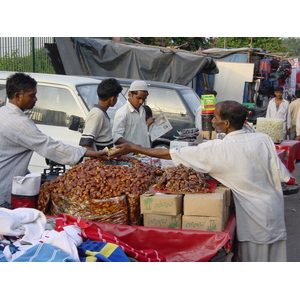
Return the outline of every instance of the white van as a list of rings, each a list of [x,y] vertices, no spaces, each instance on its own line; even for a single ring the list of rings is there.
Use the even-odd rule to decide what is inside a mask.
[[[35,123],[42,132],[50,136],[55,140],[59,140],[69,145],[78,146],[82,130],[84,126],[84,122],[89,111],[98,101],[97,88],[101,80],[84,76],[74,76],[49,74],[29,73],[25,72],[37,81],[37,96],[38,100],[34,108],[25,112]],[[36,173],[43,173],[44,169],[49,168],[45,159],[36,153],[34,153],[30,162],[29,171]],[[4,105],[7,100],[5,87],[7,77],[16,72],[10,72],[0,71],[0,106]],[[126,101],[125,97],[120,92],[118,101],[115,107],[107,109],[112,122],[117,109],[121,107]],[[69,127],[75,124],[75,130],[70,130]],[[80,130],[76,130],[78,126]]]

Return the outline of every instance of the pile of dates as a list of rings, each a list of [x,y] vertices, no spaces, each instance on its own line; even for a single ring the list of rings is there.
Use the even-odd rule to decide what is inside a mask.
[[[208,182],[206,177],[201,173],[197,172],[193,169],[185,166],[181,164],[176,166],[165,167],[165,171],[161,177],[156,184],[156,188],[159,190],[173,192],[190,192],[188,193],[205,192],[210,189],[210,185]]]
[[[139,209],[139,196],[148,190],[151,185],[155,184],[163,173],[160,167],[150,165],[139,160],[133,157],[123,156],[118,159],[108,162],[104,162],[98,159],[87,159],[82,163],[75,166],[53,180],[46,182],[41,186],[38,203],[38,209],[46,213],[50,208],[50,214],[55,215],[62,213],[90,221],[109,223],[122,224],[138,225],[140,216]]]

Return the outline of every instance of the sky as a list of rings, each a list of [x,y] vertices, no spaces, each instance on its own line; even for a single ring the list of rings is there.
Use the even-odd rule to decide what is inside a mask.
[[[188,36],[208,36],[212,37],[237,36],[293,37],[299,35],[297,17],[292,15],[292,11],[297,11],[298,4],[283,8],[282,1],[279,6],[274,0],[271,5],[266,1],[254,0],[250,2],[225,1],[177,2],[151,0],[143,3],[132,1],[97,2],[89,0],[83,1],[80,5],[67,1],[56,1],[46,2],[41,9],[40,1],[35,0],[23,1],[16,1],[2,4],[1,9],[3,13],[0,19],[0,36],[87,36],[91,37],[132,36],[146,37],[155,36],[175,36],[179,37]],[[285,14],[280,16],[283,9]]]

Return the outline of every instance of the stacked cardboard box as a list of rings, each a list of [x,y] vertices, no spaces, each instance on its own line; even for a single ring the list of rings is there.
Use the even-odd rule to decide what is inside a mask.
[[[202,133],[203,139],[209,140],[216,139],[217,137],[217,135],[215,131],[200,131],[201,135]]]
[[[144,226],[153,227],[196,230],[205,231],[223,231],[233,211],[233,207],[232,194],[230,189],[220,184],[213,193],[178,194],[148,193],[148,192],[140,196],[140,202],[141,214],[143,214],[143,220]]]
[[[182,210],[183,204],[183,195],[179,194],[146,193],[140,196],[140,202],[141,214],[143,214],[143,220],[144,226],[153,227],[170,228],[177,229],[181,229]]]
[[[184,197],[183,208],[182,225],[182,229],[186,229],[206,231],[223,231],[231,213],[231,190],[223,186],[218,186],[214,193],[209,193],[187,194]]]

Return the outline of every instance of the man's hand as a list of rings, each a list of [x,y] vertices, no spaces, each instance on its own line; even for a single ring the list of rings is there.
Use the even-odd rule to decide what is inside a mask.
[[[96,153],[96,157],[102,159],[104,161],[109,161],[110,159],[108,155],[108,150],[104,150],[100,151],[97,151]]]
[[[106,161],[110,160],[109,156],[108,155],[108,149],[103,149],[105,150],[95,151],[87,150],[85,154],[86,157],[100,158],[101,159],[104,161]]]
[[[116,145],[115,147],[115,151],[111,154],[109,156],[110,159],[122,156],[123,155],[133,152],[136,152],[136,150],[138,147],[137,145],[130,143],[123,143],[125,144]]]
[[[155,119],[156,118],[150,117],[149,117],[146,122],[148,127],[148,129],[150,125],[154,123]]]

